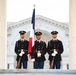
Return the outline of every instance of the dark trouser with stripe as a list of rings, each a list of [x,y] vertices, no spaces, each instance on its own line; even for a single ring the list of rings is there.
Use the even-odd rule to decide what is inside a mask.
[[[34,69],[43,69],[44,67],[44,61],[39,62],[35,61],[34,64]]]
[[[59,69],[60,69],[61,65],[61,61],[59,60],[54,60],[53,67],[52,69],[56,69],[54,68]],[[51,63],[53,61],[50,61],[50,65]]]
[[[20,70],[23,66],[23,69],[27,69],[27,61],[22,61],[24,62],[20,62],[20,66],[19,68]]]

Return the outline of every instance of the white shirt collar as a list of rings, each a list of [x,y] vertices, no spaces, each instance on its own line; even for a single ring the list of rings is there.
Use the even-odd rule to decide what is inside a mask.
[[[55,41],[58,40],[57,38],[55,39],[51,39]]]
[[[21,39],[19,40],[24,41],[26,39]]]
[[[39,42],[42,40],[37,40]]]

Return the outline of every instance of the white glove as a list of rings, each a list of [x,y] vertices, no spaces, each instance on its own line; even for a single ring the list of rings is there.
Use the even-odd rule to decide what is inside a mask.
[[[19,55],[20,56],[22,56],[24,54],[23,49]]]
[[[55,50],[53,51],[55,52],[50,55],[55,56],[57,55],[55,54],[59,53]]]
[[[54,52],[56,55],[58,53],[55,49]]]
[[[57,55],[54,53],[50,54],[54,57]]]
[[[36,60],[34,58],[30,60],[33,62]]]
[[[19,56],[22,56],[24,54],[20,53]]]
[[[24,54],[24,52],[22,52],[20,53]]]
[[[36,56],[41,57],[41,53],[40,52],[36,54],[38,55]]]

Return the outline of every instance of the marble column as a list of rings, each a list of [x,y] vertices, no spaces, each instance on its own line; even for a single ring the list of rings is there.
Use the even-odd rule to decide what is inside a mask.
[[[69,24],[69,41],[70,55],[70,62],[69,66],[70,64],[69,68],[72,69],[76,69],[76,0],[70,0],[70,4],[69,11],[70,12],[69,15],[70,16],[69,19],[70,23]]]
[[[6,69],[6,63],[7,65],[6,60],[7,51],[6,46],[6,30],[7,32],[6,27],[6,0],[0,0],[0,69]]]

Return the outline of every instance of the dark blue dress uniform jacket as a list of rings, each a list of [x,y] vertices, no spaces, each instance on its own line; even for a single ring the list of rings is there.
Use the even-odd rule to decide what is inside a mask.
[[[31,54],[32,54],[32,58],[35,58],[35,61],[40,62],[41,61],[45,61],[46,48],[46,43],[42,41],[40,41],[40,42],[36,40],[35,43],[34,48],[33,46],[33,50]],[[37,53],[39,50],[41,54],[41,57],[39,57],[38,58]]]
[[[56,60],[60,60],[61,61],[62,60],[61,55],[63,52],[64,51],[62,42],[59,40],[50,40],[48,43],[48,50],[47,48],[49,56],[49,60],[52,60],[53,58],[53,56],[50,55],[52,54],[54,49],[57,49],[55,50],[59,53],[57,54],[56,55],[54,58]]]
[[[28,41],[26,40],[23,41],[19,40],[17,42],[16,40],[15,48],[15,52],[17,55],[17,60],[16,58],[17,62],[20,58],[19,54],[21,51],[21,49],[23,49],[25,53],[26,54],[23,54],[22,58],[21,56],[21,61],[28,61],[27,52],[28,54]]]

